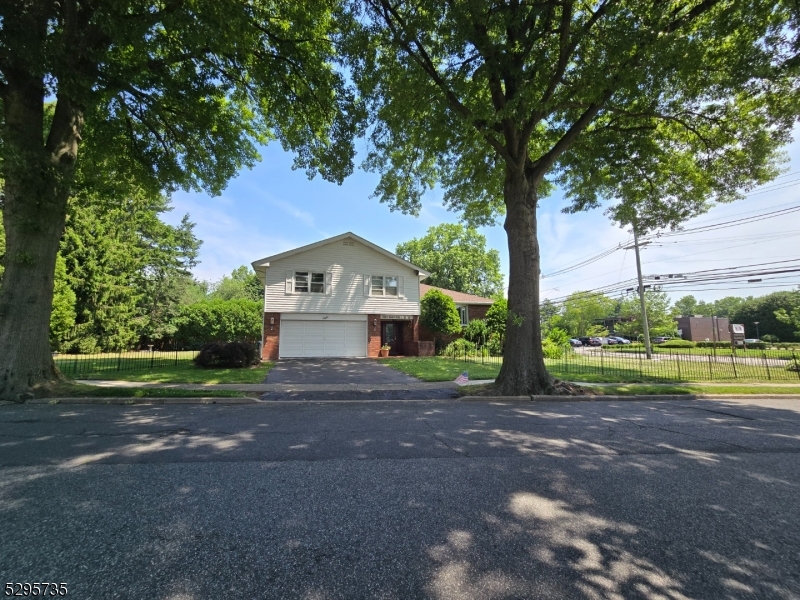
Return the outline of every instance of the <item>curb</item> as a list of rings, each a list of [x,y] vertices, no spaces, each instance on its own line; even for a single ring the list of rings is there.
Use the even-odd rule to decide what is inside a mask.
[[[39,398],[27,401],[23,404],[74,404],[97,405],[146,405],[201,404],[259,404],[262,403],[253,398],[198,397],[170,398],[156,398],[94,397],[90,398],[70,397],[62,398]]]
[[[457,400],[472,402],[566,402],[630,401],[675,401],[698,400],[719,400],[734,399],[771,400],[780,399],[800,401],[800,394],[743,394],[739,395],[689,394],[652,394],[650,395],[597,395],[575,396],[536,395],[526,396],[463,396]]]

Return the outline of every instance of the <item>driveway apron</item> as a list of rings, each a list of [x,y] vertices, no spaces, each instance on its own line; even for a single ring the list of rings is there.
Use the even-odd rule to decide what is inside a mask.
[[[317,384],[337,386],[329,391],[307,391],[287,389],[283,391],[268,392],[260,397],[264,400],[339,400],[362,399],[366,400],[415,399],[441,399],[457,397],[457,393],[452,388],[432,389],[420,389],[416,387],[421,381],[416,378],[393,369],[372,359],[288,359],[279,361],[268,374],[265,383],[270,384],[282,384],[288,387],[294,385]],[[407,386],[400,389],[382,390],[367,389],[372,385],[383,385],[391,383],[395,386]],[[342,384],[352,385],[352,389],[340,390]]]

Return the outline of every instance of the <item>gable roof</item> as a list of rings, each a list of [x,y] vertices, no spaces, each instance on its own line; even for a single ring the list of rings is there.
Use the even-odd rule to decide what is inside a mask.
[[[421,280],[428,277],[430,273],[390,252],[351,232],[347,232],[342,234],[300,247],[278,254],[263,258],[251,263],[252,267],[257,271],[259,267],[269,267],[271,262],[305,252],[328,244],[333,243],[350,238],[379,253],[417,272]]]
[[[420,297],[424,296],[429,291],[432,289],[438,290],[446,295],[451,297],[457,304],[490,305],[494,303],[493,299],[481,297],[479,296],[432,286],[420,283]]]

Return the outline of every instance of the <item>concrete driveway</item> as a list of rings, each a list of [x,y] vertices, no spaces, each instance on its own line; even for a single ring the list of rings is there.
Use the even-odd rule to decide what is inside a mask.
[[[265,383],[272,384],[404,384],[420,383],[419,379],[395,370],[372,359],[287,359],[278,361],[266,378]]]

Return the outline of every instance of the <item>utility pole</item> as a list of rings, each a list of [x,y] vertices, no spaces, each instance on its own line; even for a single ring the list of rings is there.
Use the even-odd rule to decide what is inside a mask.
[[[633,227],[634,245],[636,261],[638,282],[638,290],[640,301],[643,329],[646,356],[648,360],[652,359],[652,351],[651,347],[645,297],[640,257],[638,236],[636,224],[634,222]]]

